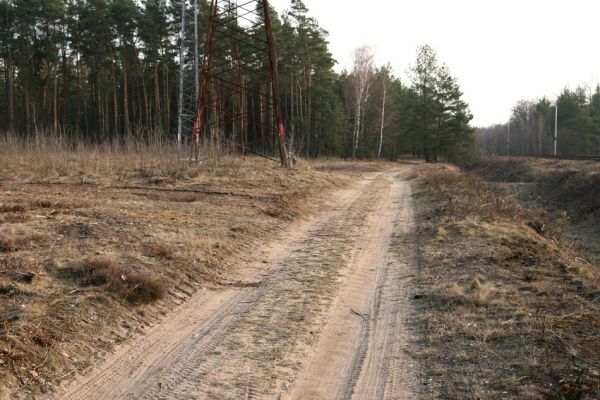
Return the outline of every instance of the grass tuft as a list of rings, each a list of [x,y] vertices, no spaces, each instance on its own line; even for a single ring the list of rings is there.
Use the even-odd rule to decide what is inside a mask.
[[[16,250],[16,243],[14,239],[4,238],[0,238],[0,253],[12,252]]]
[[[174,249],[168,245],[164,243],[154,242],[148,242],[143,245],[144,252],[147,256],[155,258],[170,259],[172,258],[174,253]]]
[[[112,257],[102,256],[92,256],[84,259],[74,271],[75,275],[79,278],[81,284],[89,286],[97,286],[102,287],[107,291],[133,304],[146,304],[154,302],[160,299],[164,296],[165,290],[164,285],[156,278],[143,273],[137,272],[118,263]]]
[[[54,205],[53,204],[51,201],[47,200],[37,200],[31,202],[31,206],[37,208],[50,208]]]

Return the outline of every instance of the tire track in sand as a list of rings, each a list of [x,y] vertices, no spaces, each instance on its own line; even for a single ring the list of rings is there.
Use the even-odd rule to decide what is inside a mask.
[[[363,248],[348,269],[340,293],[327,318],[327,325],[306,365],[300,372],[287,398],[292,399],[415,399],[415,374],[412,362],[404,351],[410,343],[411,331],[408,319],[411,315],[410,294],[413,293],[411,283],[416,270],[415,245],[412,235],[414,224],[411,186],[398,175],[393,178],[388,196],[382,202],[378,211],[370,216]],[[397,252],[398,245],[404,247]]]

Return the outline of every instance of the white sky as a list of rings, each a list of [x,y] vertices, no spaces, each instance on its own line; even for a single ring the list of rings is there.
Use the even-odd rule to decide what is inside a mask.
[[[546,95],[554,99],[566,85],[572,89],[581,84],[593,87],[600,81],[600,0],[366,0],[304,0],[310,15],[318,19],[321,26],[329,32],[330,49],[338,62],[337,71],[349,66],[352,51],[365,43],[374,46],[380,64],[390,62],[398,76],[406,82],[406,69],[415,59],[417,45],[428,44],[435,49],[441,62],[445,62],[458,80],[473,113],[475,126],[483,126],[507,121],[512,107],[519,99],[534,99]],[[278,11],[289,8],[290,0],[269,0]]]

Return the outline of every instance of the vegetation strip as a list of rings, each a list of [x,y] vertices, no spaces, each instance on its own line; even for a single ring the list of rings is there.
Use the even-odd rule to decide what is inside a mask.
[[[428,165],[420,169],[421,189],[415,194],[424,201],[420,214],[422,271],[420,275],[422,311],[421,325],[425,339],[421,349],[414,356],[425,364],[429,374],[430,392],[439,397],[452,399],[467,398],[598,398],[599,392],[600,331],[599,274],[597,268],[583,260],[563,245],[557,236],[538,230],[528,211],[511,196],[503,196],[477,177],[453,167]]]

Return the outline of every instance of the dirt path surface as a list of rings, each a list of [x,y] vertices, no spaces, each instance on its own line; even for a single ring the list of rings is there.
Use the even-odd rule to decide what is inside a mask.
[[[392,242],[411,234],[413,226],[411,187],[397,175],[378,202],[377,211],[368,216],[357,253],[347,269],[340,293],[327,319],[327,325],[306,368],[300,373],[289,399],[345,399],[349,398],[372,399],[387,399],[414,398],[414,392],[408,387],[415,379],[411,363],[404,351],[409,342],[407,336],[409,329],[406,319],[410,316],[409,295],[412,291],[408,282],[416,270],[413,249],[407,246],[404,258],[396,256],[390,249]]]
[[[404,179],[410,167],[367,174],[351,188],[337,193],[326,207],[311,218],[296,224],[240,267],[240,280],[225,287],[201,291],[135,342],[122,346],[99,366],[63,389],[58,399],[235,399],[272,398],[313,399],[356,398],[414,398],[415,369],[404,351],[411,333],[409,327],[411,283],[416,271],[414,256],[412,201],[410,186]]]

